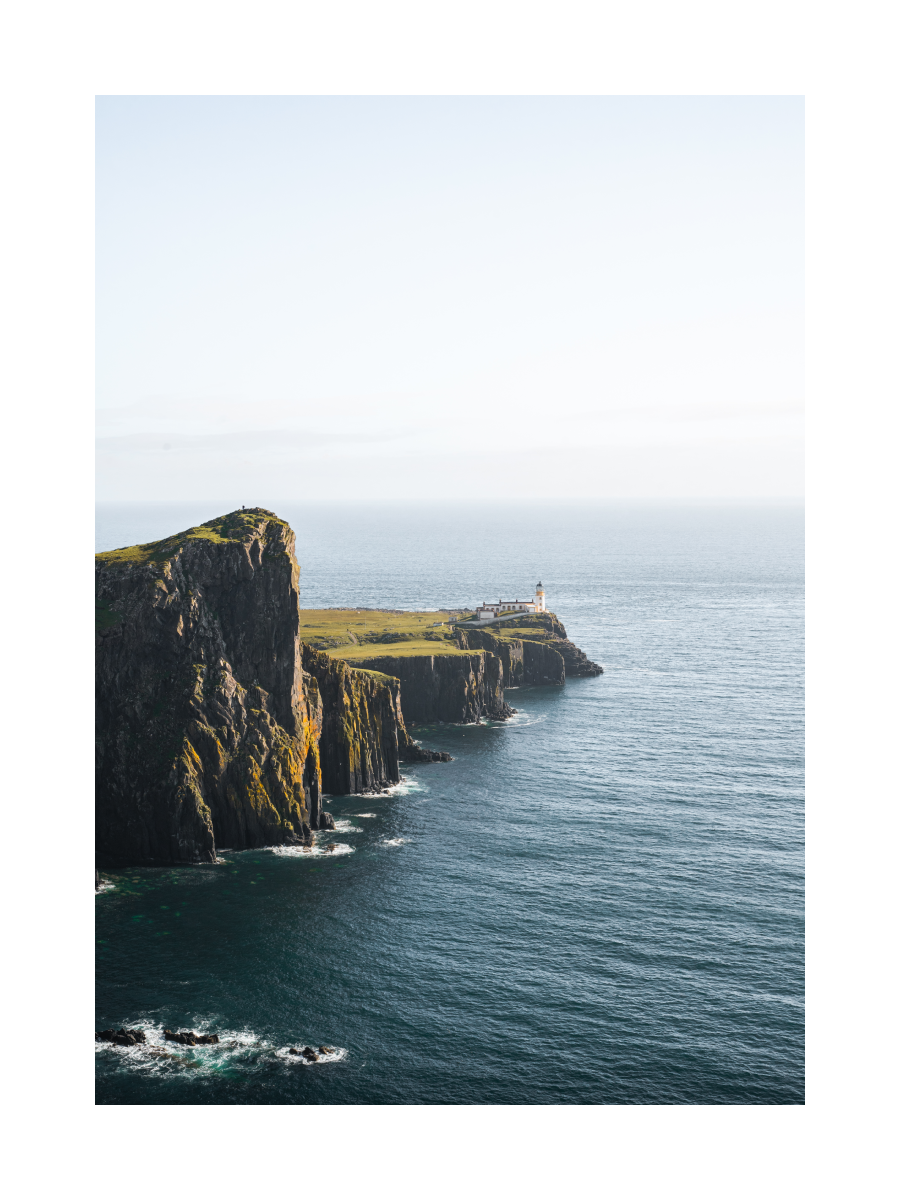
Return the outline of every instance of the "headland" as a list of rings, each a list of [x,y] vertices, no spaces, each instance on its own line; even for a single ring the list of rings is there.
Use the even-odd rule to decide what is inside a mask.
[[[505,700],[505,688],[533,684],[564,684],[566,677],[601,673],[572,642],[551,612],[521,612],[488,628],[469,611],[413,613],[357,609],[301,610],[294,533],[276,514],[260,508],[233,512],[162,540],[96,555],[97,855],[100,866],[121,863],[216,862],[216,844],[241,849],[267,845],[312,845],[316,830],[333,827],[322,797],[379,790],[399,782],[401,762],[449,761],[449,755],[424,750],[408,732],[408,725],[506,719],[514,711]]]

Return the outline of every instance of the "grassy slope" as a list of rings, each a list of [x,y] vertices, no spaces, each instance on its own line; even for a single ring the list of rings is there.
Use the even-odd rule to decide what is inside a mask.
[[[98,562],[109,563],[130,563],[139,564],[168,561],[183,545],[192,540],[207,540],[215,543],[242,542],[250,530],[257,528],[261,515],[280,525],[288,525],[267,510],[261,509],[237,510],[159,541],[98,553],[95,557]]]
[[[344,609],[300,610],[300,635],[303,641],[330,654],[349,661],[380,656],[412,656],[442,654],[463,655],[452,640],[447,621],[455,612],[393,612],[388,610]]]
[[[333,657],[341,658],[352,665],[354,660],[388,657],[392,658],[403,657],[460,655],[467,656],[479,651],[461,651],[453,642],[421,639],[413,639],[408,641],[381,644],[375,643],[365,643],[357,646],[345,645],[327,649],[326,653]]]
[[[303,610],[301,614],[301,638],[309,644],[351,664],[356,660],[384,657],[410,657],[440,655],[464,655],[479,652],[475,650],[461,650],[456,646],[449,621],[457,614],[452,611],[430,612],[394,612],[387,610],[343,609]],[[500,624],[487,627],[487,632],[501,640],[553,641],[554,637],[540,617],[525,616],[514,624]]]

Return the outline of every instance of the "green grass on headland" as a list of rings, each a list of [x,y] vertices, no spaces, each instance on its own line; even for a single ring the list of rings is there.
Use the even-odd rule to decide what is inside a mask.
[[[105,563],[126,563],[139,565],[151,562],[163,562],[169,559],[190,540],[205,540],[216,543],[243,542],[259,524],[262,517],[285,527],[287,523],[268,510],[257,508],[236,511],[158,541],[99,553],[95,555],[96,562]]]
[[[446,610],[438,612],[400,612],[388,610],[346,609],[300,610],[300,636],[303,641],[334,656],[349,660],[385,656],[404,656],[428,654],[465,654],[456,646],[450,621],[460,615],[460,610]]]
[[[331,656],[343,659],[352,664],[353,660],[384,658],[459,655],[466,655],[474,652],[459,649],[455,643],[449,640],[423,639],[412,639],[391,643],[365,643],[358,645],[345,645],[329,648],[325,651]]]
[[[464,655],[479,651],[459,649],[453,628],[458,624],[465,631],[465,610],[443,610],[439,612],[398,612],[387,610],[348,609],[300,609],[300,636],[303,641],[331,655],[350,662],[383,657],[413,657],[439,655]],[[487,633],[501,640],[527,639],[534,641],[554,640],[554,616],[549,614],[522,615],[513,625],[502,622],[484,627]]]

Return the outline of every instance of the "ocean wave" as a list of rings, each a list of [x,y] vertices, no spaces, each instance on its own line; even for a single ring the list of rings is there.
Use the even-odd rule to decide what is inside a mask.
[[[95,889],[96,894],[99,895],[116,889],[116,884],[106,881],[102,881]]]
[[[394,795],[404,795],[422,792],[429,790],[424,785],[414,780],[405,778],[401,778],[399,782],[386,789],[387,794]]]
[[[546,719],[544,715],[536,716],[532,715],[525,711],[520,709],[505,721],[501,723],[508,728],[524,728],[535,724],[542,723]]]
[[[335,832],[340,833],[351,833],[362,832],[361,827],[356,826],[348,819],[335,819]]]
[[[396,838],[392,839],[385,839],[379,844],[386,846],[398,846],[406,843],[408,839],[402,838]]]
[[[264,848],[269,852],[280,856],[291,857],[313,857],[322,856],[332,858],[354,853],[353,847],[340,843],[329,843],[321,846],[317,845],[312,847],[280,846]]]

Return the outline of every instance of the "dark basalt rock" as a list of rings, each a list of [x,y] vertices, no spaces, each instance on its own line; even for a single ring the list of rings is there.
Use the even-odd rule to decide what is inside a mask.
[[[320,813],[319,824],[318,828],[321,830],[335,830],[335,824],[334,819],[331,813],[324,811]]]
[[[302,1057],[308,1062],[319,1061],[321,1055],[326,1055],[334,1052],[334,1048],[326,1046],[319,1046],[318,1053],[311,1047],[305,1046],[300,1049],[289,1047],[287,1053],[294,1056]]]
[[[406,746],[401,753],[401,760],[407,762],[452,762],[452,756],[446,752],[441,752],[424,749],[416,742],[409,738]]]
[[[359,667],[384,673],[399,681],[398,696],[401,691],[404,719],[417,724],[438,722],[467,723],[482,719],[503,720],[512,715],[512,710],[503,698],[504,676],[502,661],[495,654],[476,651],[470,654],[441,654],[408,656],[380,656],[354,661]],[[416,750],[408,746],[402,753],[406,761],[446,761],[441,758],[420,759],[416,757]]]
[[[378,791],[400,780],[399,764],[401,756],[405,757],[410,741],[400,704],[400,681],[379,667],[377,675],[364,664],[352,668],[342,660],[333,658],[304,644],[302,648],[303,669],[317,690],[321,705],[321,733],[318,741],[323,791],[334,795],[355,794]],[[314,819],[319,820],[320,814],[317,808]]]
[[[126,1046],[142,1044],[146,1043],[146,1036],[143,1030],[132,1030],[120,1029],[118,1030],[106,1030],[96,1032],[95,1037],[97,1041]]]
[[[554,645],[565,661],[566,677],[573,678],[595,676],[603,673],[603,667],[589,660],[584,652],[566,638]]]
[[[566,679],[603,674],[602,667],[590,661],[584,653],[568,639],[564,626],[552,613],[530,615],[522,619],[521,624],[534,631],[534,637],[508,638],[499,636],[489,628],[475,629],[458,626],[455,632],[457,643],[463,649],[478,647],[495,654],[503,663],[506,687],[534,684],[562,685]]]
[[[336,849],[336,844],[329,844],[325,849],[325,853],[334,853]]]
[[[164,1030],[164,1036],[165,1040],[182,1045],[191,1046],[201,1045],[218,1044],[219,1040],[218,1035],[213,1034],[209,1035],[198,1034],[192,1031],[184,1031],[176,1033],[169,1030]]]

